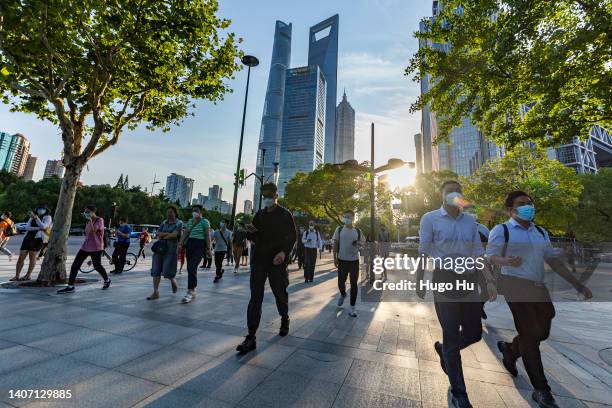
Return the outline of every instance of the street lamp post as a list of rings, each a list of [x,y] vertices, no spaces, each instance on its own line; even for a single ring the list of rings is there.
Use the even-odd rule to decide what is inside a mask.
[[[370,223],[371,239],[373,243],[377,238],[375,228],[376,228],[375,219],[375,175],[374,158],[375,152],[374,147],[375,137],[374,126],[374,123],[371,124],[371,153],[370,172],[371,170],[370,179]]]
[[[260,186],[259,197],[259,201],[257,209],[259,210],[261,209],[262,201],[261,187],[263,186],[265,174],[265,159],[266,149],[261,149],[262,151],[262,164],[261,171]]]
[[[239,183],[239,177],[241,165],[241,160],[243,143],[245,123],[249,89],[251,67],[256,67],[259,63],[258,58],[248,55],[242,56],[242,63],[248,67],[247,81],[243,112],[241,131],[237,164],[234,183],[234,192],[232,204],[232,210],[230,224],[230,228],[234,230],[234,226],[236,211],[237,199]]]

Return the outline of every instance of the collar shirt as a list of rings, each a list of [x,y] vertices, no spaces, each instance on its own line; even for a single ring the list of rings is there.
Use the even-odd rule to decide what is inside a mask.
[[[310,231],[312,230],[308,229],[302,234],[302,242],[306,248],[319,248],[320,246],[320,241],[321,241],[319,232],[316,230]]]

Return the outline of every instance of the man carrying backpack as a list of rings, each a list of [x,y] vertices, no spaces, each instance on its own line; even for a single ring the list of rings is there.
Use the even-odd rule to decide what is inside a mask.
[[[321,243],[321,237],[319,232],[315,228],[314,221],[310,221],[308,229],[302,233],[300,238],[304,248],[304,275],[305,283],[313,282],[315,268],[317,257],[317,252]]]
[[[355,214],[352,210],[345,210],[343,217],[343,226],[337,227],[332,238],[334,242],[334,264],[338,269],[338,286],[340,294],[337,305],[340,307],[343,305],[346,294],[346,283],[347,277],[350,277],[350,304],[351,308],[349,314],[352,317],[357,317],[355,307],[358,291],[359,265],[359,250],[365,238],[359,229],[353,226]]]
[[[552,247],[548,234],[544,229],[533,222],[536,211],[532,198],[526,193],[521,191],[513,191],[505,198],[505,206],[511,218],[506,223],[495,226],[491,231],[486,252],[488,258],[492,264],[501,266],[500,285],[514,319],[515,327],[518,333],[511,343],[500,341],[498,345],[505,368],[514,376],[518,375],[516,361],[521,357],[533,388],[532,399],[542,408],[558,408],[545,375],[540,352],[540,343],[548,338],[555,313],[554,307],[544,281],[544,262],[548,263],[552,270],[559,274],[587,299],[592,297],[592,292],[573,276],[559,257],[561,253]]]

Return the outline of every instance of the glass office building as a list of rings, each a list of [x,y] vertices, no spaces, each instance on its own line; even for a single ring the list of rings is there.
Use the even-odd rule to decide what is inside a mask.
[[[13,135],[4,132],[0,132],[0,170],[12,173],[19,177],[23,176],[25,170],[30,148],[30,143],[26,137],[18,133]]]
[[[336,134],[335,136],[336,123],[337,83],[338,53],[339,23],[339,15],[336,14],[310,28],[310,36],[308,62],[308,66],[319,66],[323,73],[326,83],[326,106],[325,116],[326,120],[325,129],[325,146],[324,161],[327,163],[336,163],[335,152]]]
[[[256,175],[262,175],[266,178],[274,173],[274,163],[280,162],[280,151],[282,132],[283,109],[284,105],[286,72],[290,65],[292,25],[277,20],[275,27],[275,32],[271,63],[260,133],[256,171]],[[256,178],[253,202],[257,211],[259,205],[260,183]],[[265,164],[262,149],[265,149]]]
[[[297,172],[311,172],[324,162],[326,115],[326,81],[323,73],[319,66],[308,66],[288,70],[286,77],[280,157],[279,195],[283,196],[286,184]]]

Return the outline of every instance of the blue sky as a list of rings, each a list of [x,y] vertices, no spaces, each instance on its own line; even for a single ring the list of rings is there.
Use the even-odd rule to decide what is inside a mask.
[[[260,58],[260,65],[252,71],[242,164],[250,173],[255,166],[258,139],[271,55],[275,20],[293,23],[292,67],[305,65],[307,61],[309,27],[336,13],[340,15],[338,94],[339,100],[345,87],[349,101],[356,110],[356,159],[369,160],[369,127],[371,122],[376,123],[376,163],[381,164],[391,157],[414,160],[413,135],[420,131],[420,114],[411,115],[407,110],[419,93],[419,85],[402,74],[411,56],[419,45],[412,35],[422,17],[431,14],[431,2],[427,0],[318,0],[298,1],[276,0],[220,0],[220,15],[232,20],[231,30],[244,39],[241,49]],[[124,134],[118,145],[91,161],[81,180],[88,184],[114,184],[121,173],[129,174],[130,183],[150,187],[155,173],[164,186],[166,176],[173,171],[195,179],[194,196],[199,192],[207,194],[209,185],[218,184],[223,187],[223,198],[231,202],[233,175],[238,147],[246,74],[243,69],[230,84],[234,91],[217,104],[199,103],[194,115],[168,133],[152,132],[140,128]],[[0,104],[0,131],[24,134],[32,142],[31,153],[39,159],[34,179],[41,177],[46,159],[60,158],[61,148],[59,132],[55,126],[24,114],[10,113],[8,106]],[[252,198],[252,180],[239,194],[238,210],[242,209],[243,200]]]

